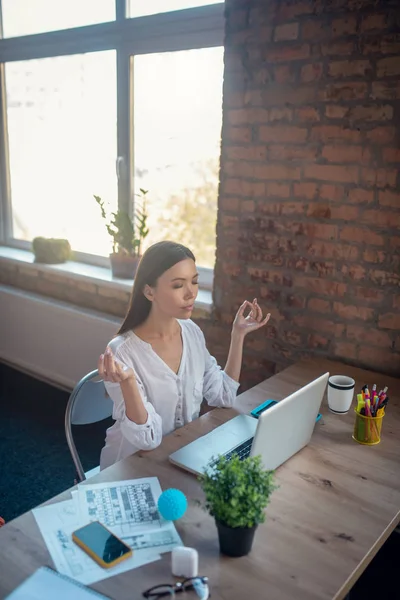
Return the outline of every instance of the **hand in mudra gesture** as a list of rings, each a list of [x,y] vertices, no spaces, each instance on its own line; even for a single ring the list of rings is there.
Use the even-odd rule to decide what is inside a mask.
[[[123,368],[114,358],[110,348],[107,348],[104,354],[100,355],[98,362],[98,368],[99,376],[105,381],[116,383],[122,383],[122,382],[135,377],[134,372],[131,368]]]
[[[266,325],[270,318],[270,313],[267,314],[265,318],[263,318],[262,310],[258,303],[256,298],[251,302],[245,300],[240,307],[235,317],[232,328],[232,332],[241,334],[244,336],[253,331],[255,331]],[[246,309],[249,309],[249,313],[245,316]]]

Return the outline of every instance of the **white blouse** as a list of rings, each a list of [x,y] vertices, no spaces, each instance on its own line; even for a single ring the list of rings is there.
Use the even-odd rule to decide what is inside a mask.
[[[109,395],[114,402],[113,417],[116,421],[107,431],[105,443],[101,453],[100,466],[103,469],[139,450],[150,450],[155,448],[162,442],[162,437],[198,417],[203,396],[210,406],[232,407],[239,384],[227,375],[217,364],[215,358],[210,355],[206,347],[204,336],[199,327],[192,320],[178,320],[181,327],[183,348],[180,367],[177,374],[155,353],[150,344],[144,341],[131,331],[113,339],[109,345],[116,360],[123,366],[133,368],[144,405],[148,413],[147,423],[143,424],[136,424],[127,417],[121,388],[119,383],[104,382]]]

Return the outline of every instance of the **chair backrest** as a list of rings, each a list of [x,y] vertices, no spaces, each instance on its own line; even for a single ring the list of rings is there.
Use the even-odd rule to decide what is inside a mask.
[[[77,384],[71,394],[66,408],[65,419],[65,430],[67,442],[74,462],[79,480],[81,481],[85,480],[85,474],[75,444],[72,433],[72,425],[81,425],[93,423],[106,419],[112,415],[113,405],[112,400],[107,396],[103,381],[98,379],[98,371],[94,370],[82,378]]]

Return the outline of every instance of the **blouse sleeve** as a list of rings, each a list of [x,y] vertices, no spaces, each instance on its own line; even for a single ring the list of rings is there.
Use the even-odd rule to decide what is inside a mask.
[[[203,395],[209,405],[217,407],[231,407],[235,400],[237,393],[240,384],[234,380],[221,369],[216,360],[207,349],[204,336],[201,330],[196,326],[197,331],[201,344],[205,360],[205,367],[203,385]]]
[[[148,415],[146,423],[142,424],[138,424],[130,420],[126,414],[125,403],[122,392],[121,387],[119,383],[105,382],[105,387],[114,404],[112,417],[119,422],[122,434],[126,440],[135,446],[139,450],[150,450],[159,446],[162,440],[162,420],[151,403],[147,399],[144,386],[135,372],[137,384],[146,410]],[[125,366],[118,354],[115,357],[122,367]]]

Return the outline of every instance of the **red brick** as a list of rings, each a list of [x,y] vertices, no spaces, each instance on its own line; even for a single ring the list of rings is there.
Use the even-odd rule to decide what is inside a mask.
[[[309,182],[302,182],[300,183],[294,183],[294,196],[302,198],[311,199],[315,198],[317,190],[317,184]]]
[[[321,218],[329,219],[331,216],[331,211],[330,206],[321,202],[316,203],[309,203],[307,211],[307,216],[318,219]]]
[[[367,248],[363,253],[363,260],[366,262],[374,263],[376,264],[385,262],[387,255],[385,252],[376,250],[376,249],[371,248]]]
[[[251,141],[252,136],[250,127],[233,127],[229,125],[224,125],[223,135],[225,139],[235,142],[243,143],[247,143]]]
[[[319,195],[321,199],[341,202],[345,201],[346,195],[345,191],[343,186],[332,185],[330,184],[322,184],[320,187]]]
[[[386,100],[395,100],[400,98],[400,81],[394,81],[372,82],[371,92],[370,97],[375,100],[377,99]]]
[[[364,223],[377,227],[390,228],[400,227],[400,212],[396,212],[380,210],[364,210],[361,214],[360,220]],[[367,237],[368,242],[370,242],[369,233]]]
[[[323,56],[347,56],[353,54],[354,45],[354,41],[347,41],[336,41],[325,43],[321,45],[321,52]],[[350,73],[351,75],[355,75],[357,73]]]
[[[296,78],[295,72],[292,68],[292,65],[274,65],[273,68],[274,76],[274,80],[278,83],[287,83],[294,82]]]
[[[349,203],[366,204],[371,204],[374,200],[374,190],[367,190],[360,188],[353,188],[349,190],[348,197]]]
[[[318,109],[311,107],[303,107],[295,110],[295,118],[302,122],[316,122],[320,121],[320,115]]]
[[[390,271],[390,272],[378,269],[373,270],[369,270],[368,275],[370,281],[379,286],[389,286],[400,287],[400,273],[398,270]]]
[[[336,341],[334,347],[334,355],[340,358],[345,359],[357,359],[357,347],[354,343],[340,341]]]
[[[266,146],[233,146],[225,145],[224,152],[227,158],[233,160],[258,161],[266,159]]]
[[[307,59],[310,55],[310,48],[308,44],[295,44],[297,45],[277,46],[271,46],[266,50],[265,55],[265,60],[272,63],[277,62],[287,62]]]
[[[284,183],[272,182],[268,182],[266,185],[267,196],[274,196],[284,198],[288,198],[290,194],[290,187],[288,184]]]
[[[361,174],[361,181],[366,185],[376,186],[377,187],[396,186],[397,176],[398,172],[394,169],[390,170],[382,169],[375,169],[363,168]]]
[[[341,337],[344,331],[344,324],[336,323],[326,319],[321,318],[316,315],[305,316],[301,314],[296,314],[298,315],[293,316],[292,321],[294,324],[308,331],[312,331],[329,335],[335,337]],[[316,280],[321,282],[324,280]]]
[[[298,16],[309,14],[313,14],[314,10],[314,2],[311,0],[297,0],[294,3],[293,0],[286,0],[279,3],[279,10],[278,15],[280,19],[285,20],[290,20]]]
[[[393,308],[400,309],[400,295],[398,294],[393,297]]]
[[[391,344],[391,340],[389,335],[385,332],[375,329],[370,329],[363,326],[353,325],[348,325],[346,331],[346,337],[351,340],[353,340],[357,343],[367,344],[369,345],[389,348]]]
[[[331,218],[334,219],[346,221],[350,221],[351,222],[357,219],[359,215],[359,208],[356,206],[343,205],[339,206],[335,205],[330,207]]]
[[[265,197],[265,187],[264,183],[260,182],[249,182],[239,179],[229,178],[225,180],[223,187],[224,193],[229,194],[240,196],[253,197]]]
[[[358,183],[359,177],[358,167],[348,166],[324,165],[315,165],[304,166],[304,177],[310,179],[315,179],[323,181],[334,181],[348,183]]]
[[[263,269],[249,266],[246,271],[253,281],[261,281],[265,283],[274,284],[286,287],[291,287],[292,283],[290,277],[283,274],[281,270],[268,269],[268,270]]]
[[[357,247],[349,244],[344,244],[338,241],[332,242],[322,242],[315,240],[306,246],[307,253],[311,254],[313,256],[338,260],[354,261],[358,259],[359,251]]]
[[[388,57],[377,61],[377,77],[384,77],[400,75],[400,61],[398,55],[393,57]]]
[[[393,107],[389,105],[373,106],[362,106],[361,105],[350,108],[347,116],[350,120],[371,121],[387,121],[393,119]]]
[[[319,91],[319,100],[326,101],[338,101],[359,100],[365,98],[367,93],[367,84],[364,82],[342,82],[338,83],[334,83],[326,85]]]
[[[326,338],[316,333],[314,334],[310,334],[307,339],[307,347],[312,348],[318,348],[322,349],[327,347],[330,341]]]
[[[378,319],[378,327],[385,329],[391,329],[399,331],[400,329],[400,313],[385,313],[387,314],[380,315]]]
[[[362,146],[336,145],[330,145],[328,146],[324,146],[322,152],[322,157],[330,162],[343,163],[370,164],[371,160],[371,153],[369,149]]]
[[[370,14],[363,17],[360,26],[360,32],[365,32],[373,30],[376,30],[380,32],[386,27],[387,15],[385,14],[378,14]]]
[[[330,314],[331,307],[331,303],[325,300],[317,298],[310,298],[307,305],[308,309],[312,310],[313,311],[325,313]]]
[[[292,119],[293,113],[293,109],[285,107],[280,107],[278,108],[277,107],[269,109],[268,114],[268,122],[283,121],[281,120],[291,121]]]
[[[340,105],[328,105],[325,109],[325,113],[328,118],[333,119],[341,119],[345,118],[348,113],[349,109],[349,107]]]
[[[227,211],[238,212],[239,208],[239,200],[238,198],[226,197],[222,196],[220,199],[220,206],[222,210]]]
[[[366,271],[361,265],[357,264],[356,265],[352,264],[354,265],[343,265],[341,271],[343,275],[344,276],[355,281],[362,281],[365,279]]]
[[[332,31],[333,35],[338,36],[338,37],[348,35],[352,35],[357,33],[357,19],[355,15],[350,15],[345,17],[341,18],[334,19],[332,23]]]
[[[317,125],[312,127],[311,134],[311,141],[320,141],[325,142],[338,141],[355,143],[359,143],[361,140],[361,134],[359,130],[347,128],[337,125]]]
[[[228,228],[228,229],[237,227],[239,223],[239,219],[237,215],[231,215],[223,214],[221,217],[221,223],[224,228]]]
[[[278,126],[262,126],[259,130],[259,139],[265,142],[288,143],[303,143],[307,140],[308,131],[307,129],[299,127],[284,125]]]
[[[370,308],[358,305],[350,304],[345,304],[338,302],[333,302],[333,311],[341,318],[347,320],[360,319],[366,321],[372,320],[374,316],[374,310]]]
[[[267,123],[269,119],[269,114],[266,109],[260,108],[250,107],[252,108],[236,109],[231,109],[227,112],[227,116],[229,123],[233,126],[237,126],[249,124],[262,123]]]
[[[264,214],[275,215],[300,215],[304,214],[304,204],[299,202],[297,203],[274,202],[268,199],[261,204],[261,210]]]
[[[317,148],[313,147],[310,145],[303,146],[273,145],[271,144],[269,147],[269,157],[271,160],[286,161],[306,160],[308,159],[312,160],[316,158],[317,152]]]
[[[367,240],[369,245],[370,244],[379,246],[383,246],[385,243],[386,237],[379,235],[374,232],[370,230],[366,231],[365,229],[358,227],[344,226],[340,231],[340,239],[343,240],[355,243],[365,243]]]
[[[307,83],[320,80],[323,74],[323,63],[311,63],[304,65],[301,69],[300,78],[302,82]]]
[[[361,362],[371,367],[375,370],[378,369],[383,371],[392,373],[396,376],[398,375],[400,367],[400,354],[389,350],[382,350],[382,348],[376,348],[368,346],[361,346],[359,350],[359,355],[358,357]]]
[[[301,223],[293,223],[288,229],[295,235],[303,235],[310,239],[328,239],[332,240],[337,238],[338,229],[336,225],[328,224],[313,223],[309,222],[304,223],[300,222]]]
[[[365,304],[371,304],[381,306],[385,299],[385,294],[381,291],[375,288],[369,287],[368,288],[359,286],[355,286],[352,290],[352,296],[361,301]]]
[[[343,297],[346,293],[347,289],[347,285],[341,282],[331,281],[327,279],[307,276],[300,276],[300,275],[294,279],[294,287],[304,288],[314,293],[317,293],[323,295]]]
[[[383,151],[383,161],[386,162],[400,163],[400,148],[384,148]]]
[[[275,180],[296,180],[300,179],[301,172],[299,167],[288,165],[274,164],[270,163],[268,164],[260,165],[254,164],[254,176],[256,179]]]
[[[302,40],[310,40],[311,42],[315,42],[324,39],[328,37],[330,33],[330,29],[329,24],[324,21],[317,21],[308,19],[303,21],[301,33]]]
[[[238,177],[242,177],[250,179],[254,178],[254,163],[242,161],[225,161],[223,165],[224,174],[229,176]]]
[[[298,38],[299,30],[299,25],[296,21],[291,23],[286,23],[275,27],[274,36],[274,41],[296,40]]]
[[[400,193],[397,193],[387,190],[385,191],[380,191],[379,194],[379,204],[386,207],[390,207],[400,209]]]
[[[332,77],[353,77],[355,76],[366,77],[371,68],[370,62],[367,60],[356,60],[352,61],[348,60],[342,61],[334,61],[330,62],[328,66],[329,70],[329,75]]]
[[[382,127],[377,127],[373,129],[366,132],[366,136],[369,141],[375,144],[388,144],[394,139],[396,131],[394,127],[390,127],[380,126]]]
[[[255,204],[254,200],[243,200],[241,203],[241,210],[244,212],[254,212],[255,210]]]

